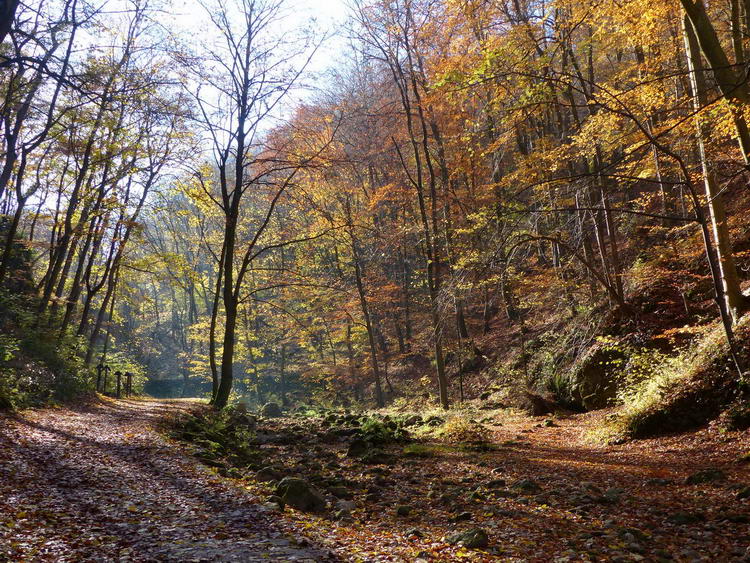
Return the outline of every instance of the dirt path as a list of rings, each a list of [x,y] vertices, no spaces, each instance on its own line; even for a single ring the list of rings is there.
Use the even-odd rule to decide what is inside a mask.
[[[184,402],[115,401],[78,408],[30,411],[19,417],[0,417],[0,561],[332,561],[330,554],[295,539],[295,534],[282,531],[248,493],[212,472],[165,439],[153,427],[176,409],[188,408]]]

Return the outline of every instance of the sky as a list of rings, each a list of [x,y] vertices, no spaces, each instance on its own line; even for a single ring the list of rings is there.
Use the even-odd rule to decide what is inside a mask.
[[[348,15],[347,0],[285,0],[286,13],[284,25],[290,29],[312,26],[319,31],[320,38],[325,37],[325,41],[320,45],[307,68],[307,76],[305,82],[320,87],[325,83],[325,70],[336,64],[336,61],[342,59],[343,52],[347,45],[347,40],[342,30]],[[190,36],[191,34],[199,43],[203,38],[200,32],[212,30],[206,21],[205,9],[198,4],[199,0],[172,0],[169,10],[174,14],[175,19],[174,23]],[[298,102],[306,98],[307,94],[297,91],[292,97]]]

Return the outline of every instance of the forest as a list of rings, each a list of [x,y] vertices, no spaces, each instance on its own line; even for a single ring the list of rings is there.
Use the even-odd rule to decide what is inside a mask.
[[[491,561],[750,561],[750,107],[750,0],[353,0],[331,3],[320,0],[0,0],[0,527],[0,561]]]

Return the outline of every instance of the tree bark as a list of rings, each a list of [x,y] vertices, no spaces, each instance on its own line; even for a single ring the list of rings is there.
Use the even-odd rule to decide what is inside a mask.
[[[747,307],[747,301],[742,293],[734,261],[723,197],[718,187],[715,175],[708,162],[704,142],[705,132],[700,115],[696,115],[696,143],[703,175],[710,220],[712,229],[723,293],[723,298],[733,323],[737,322]],[[687,16],[683,25],[693,99],[694,111],[699,112],[707,103],[707,91],[704,74],[704,70],[698,49],[697,39]]]

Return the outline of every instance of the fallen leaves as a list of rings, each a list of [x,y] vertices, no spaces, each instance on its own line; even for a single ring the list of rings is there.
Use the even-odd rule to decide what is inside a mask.
[[[176,445],[168,444],[152,426],[170,409],[191,408],[191,405],[150,401],[109,401],[73,409],[29,411],[18,417],[0,417],[0,561],[43,561],[162,560],[179,561],[293,560],[324,561],[328,554],[311,547],[301,548],[282,538],[284,533],[254,504],[256,499],[209,472]]]

